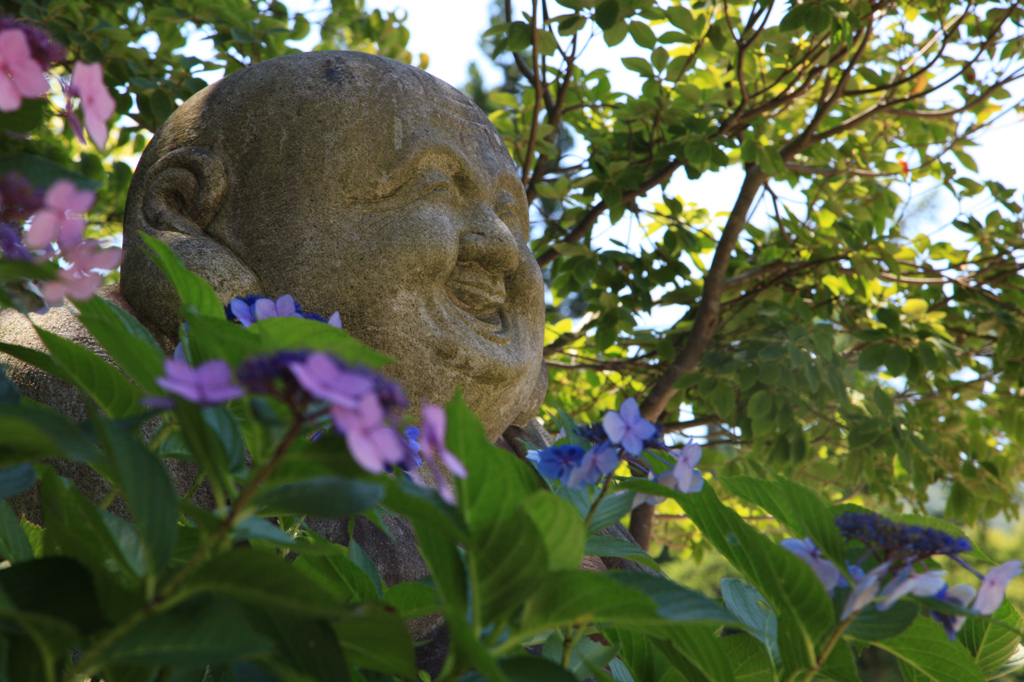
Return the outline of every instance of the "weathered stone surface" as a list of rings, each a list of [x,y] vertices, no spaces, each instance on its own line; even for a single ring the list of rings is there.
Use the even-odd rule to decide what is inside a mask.
[[[444,404],[461,385],[467,401],[494,440],[512,423],[523,424],[537,412],[547,383],[542,369],[543,287],[538,266],[528,247],[528,214],[523,188],[509,154],[485,115],[459,91],[413,67],[378,56],[349,52],[315,52],[277,58],[248,67],[197,93],[172,115],[147,147],[135,172],[126,208],[121,291],[145,321],[171,335],[177,329],[178,303],[169,284],[141,251],[140,230],[164,240],[196,271],[211,281],[224,298],[255,291],[274,297],[288,293],[308,308],[325,316],[339,309],[347,331],[398,361],[384,371],[404,386],[414,407],[424,400]]]

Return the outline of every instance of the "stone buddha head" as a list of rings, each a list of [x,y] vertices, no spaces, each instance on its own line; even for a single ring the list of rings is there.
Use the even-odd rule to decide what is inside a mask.
[[[325,315],[339,310],[347,332],[397,361],[384,371],[404,385],[412,404],[448,401],[460,385],[469,406],[481,418],[491,438],[537,414],[547,384],[542,362],[544,303],[540,270],[528,246],[529,225],[525,193],[506,148],[483,112],[457,90],[415,68],[380,56],[351,52],[325,51],[285,56],[250,66],[195,94],[166,121],[142,155],[130,188],[126,209],[121,291],[138,314],[153,328],[174,337],[180,320],[174,289],[143,252],[140,231],[167,242],[189,268],[209,281],[224,301],[252,292],[274,297],[289,293],[309,310]]]

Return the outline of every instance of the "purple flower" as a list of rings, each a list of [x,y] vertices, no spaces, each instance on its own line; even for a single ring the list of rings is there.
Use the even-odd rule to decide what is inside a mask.
[[[699,470],[695,468],[702,456],[702,450],[700,446],[691,442],[678,451],[674,450],[669,452],[678,458],[672,472],[676,483],[673,487],[681,492],[688,493],[700,492],[704,484],[704,480]]]
[[[795,538],[781,540],[780,545],[798,557],[809,565],[822,583],[829,595],[839,583],[841,576],[839,569],[824,556],[809,537],[802,540]]]
[[[901,570],[899,574],[882,589],[881,594],[885,598],[877,607],[877,611],[886,611],[900,598],[908,594],[920,597],[934,597],[946,588],[946,584],[943,578],[946,572],[939,570],[934,570],[917,573],[912,573],[910,569],[906,567]]]
[[[665,501],[666,497],[653,494],[639,493],[635,494],[631,507],[633,510],[643,504],[657,505]],[[668,470],[657,476],[652,472],[648,475],[648,479],[660,485],[670,488],[674,488],[677,483],[673,470]]]
[[[549,447],[539,452],[539,459],[538,470],[545,478],[560,480],[564,485],[569,476],[582,459],[585,453],[582,447],[572,445],[562,445]]]
[[[657,435],[657,427],[641,416],[638,404],[634,398],[629,398],[622,405],[619,412],[610,411],[605,414],[602,423],[604,429],[612,443],[619,444],[629,453],[635,456],[640,454],[644,450],[645,441]]]
[[[386,413],[376,393],[369,392],[361,396],[355,408],[350,408],[336,403],[331,405],[330,414],[333,422],[338,430],[345,435],[349,450],[353,458],[360,467],[371,473],[382,473],[389,467],[397,465],[405,460],[409,451],[408,445],[396,431],[385,424]]]
[[[863,609],[873,601],[880,589],[880,582],[889,570],[891,562],[887,561],[880,564],[870,571],[857,581],[853,589],[847,598],[840,620],[845,620]]]
[[[156,379],[156,383],[165,390],[190,402],[205,406],[223,403],[244,396],[244,389],[233,383],[231,370],[228,364],[222,360],[210,360],[193,369],[185,362],[165,357],[164,366],[164,375]]]
[[[251,294],[244,297],[232,299],[225,310],[228,319],[239,322],[243,327],[247,327],[261,320],[280,317],[296,317],[320,321],[340,329],[342,325],[340,315],[337,311],[327,320],[315,313],[305,312],[299,304],[295,302],[291,295],[283,295],[275,301],[255,294]]]
[[[949,588],[945,587],[934,597],[954,605],[966,608],[975,596],[975,591],[972,586],[965,584],[960,584]],[[966,616],[939,612],[934,610],[929,613],[943,628],[951,641],[955,641],[958,633],[966,620]]]
[[[359,406],[361,397],[374,389],[374,379],[370,375],[341,365],[331,356],[324,352],[310,353],[305,359],[288,363],[288,367],[300,385],[304,389],[314,398],[354,410]]]
[[[22,231],[20,227],[9,223],[0,223],[0,253],[4,258],[21,261],[32,261],[32,255],[22,241]]]
[[[43,192],[34,188],[20,173],[12,172],[0,177],[0,221],[23,221],[43,207]]]
[[[447,447],[445,442],[446,424],[446,414],[442,407],[427,404],[422,407],[422,453],[425,460],[431,468],[439,493],[444,500],[450,504],[455,504],[454,492],[439,467],[438,461],[455,476],[459,478],[464,478],[468,475],[464,465]]]
[[[1014,559],[1006,562],[992,569],[985,575],[972,606],[973,609],[983,615],[991,615],[998,609],[1004,598],[1006,588],[1010,580],[1023,572],[1021,560]]]
[[[607,443],[596,445],[588,450],[574,467],[564,482],[569,488],[580,488],[597,483],[603,475],[613,473],[618,466],[619,460],[619,448]]]

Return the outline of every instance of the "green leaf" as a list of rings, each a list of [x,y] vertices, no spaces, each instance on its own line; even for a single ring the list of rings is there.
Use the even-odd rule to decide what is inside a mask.
[[[88,635],[110,625],[103,615],[97,598],[92,575],[78,561],[65,557],[46,557],[16,564],[0,572],[0,589],[14,607],[21,611],[44,615],[65,621],[75,627],[78,632]],[[1,610],[10,614],[8,606],[0,606]]]
[[[0,463],[7,465],[49,457],[57,456],[80,462],[94,461],[100,455],[93,440],[80,426],[54,411],[40,404],[26,403],[0,403]]]
[[[161,241],[139,231],[141,238],[150,251],[149,255],[168,279],[172,283],[184,306],[192,306],[202,315],[220,319],[225,318],[224,307],[212,286],[200,276],[188,270],[174,252]]]
[[[594,20],[602,30],[608,31],[618,20],[620,15],[620,7],[617,0],[604,0],[596,5],[596,10],[594,14]]]
[[[656,36],[648,24],[638,20],[634,20],[629,23],[629,32],[636,44],[646,49],[651,50],[655,47],[656,41]]]
[[[898,659],[901,669],[909,670],[914,679],[927,680],[933,682],[981,682],[985,679],[966,648],[958,643],[950,642],[940,625],[926,617],[920,617],[905,631],[896,637],[870,642],[875,646],[892,654]]]
[[[542,538],[548,561],[548,567],[551,571],[578,568],[583,557],[585,536],[582,521],[575,507],[568,502],[547,491],[540,490],[527,497],[521,504],[522,512],[530,518]]]
[[[391,362],[391,358],[364,345],[346,332],[330,325],[314,320],[287,317],[262,320],[249,327],[248,331],[256,334],[264,351],[269,353],[288,349],[322,351],[330,353],[349,363],[377,369]]]
[[[72,383],[70,376],[65,374],[62,369],[49,354],[33,349],[12,344],[0,343],[0,351],[48,373],[56,377]]]
[[[471,532],[493,528],[498,521],[511,515],[522,501],[542,486],[542,481],[534,469],[511,453],[490,443],[479,421],[470,411],[460,395],[448,404],[447,445],[463,462],[468,472],[466,479],[456,479],[459,507]]]
[[[920,609],[912,602],[904,600],[893,604],[891,608],[884,612],[878,612],[874,603],[870,605],[858,614],[857,618],[848,627],[845,634],[856,639],[867,640],[879,640],[894,637],[905,631],[915,621]]]
[[[835,616],[831,600],[812,570],[801,560],[776,544],[743,521],[736,512],[722,505],[709,485],[702,492],[690,494],[670,493],[719,552],[751,582],[768,599],[779,618],[780,651],[788,668],[799,669],[816,661],[816,644],[833,625]]]
[[[532,30],[530,26],[524,22],[520,21],[515,21],[508,28],[508,37],[506,47],[509,51],[518,52],[527,49],[532,43]]]
[[[98,355],[74,342],[40,328],[36,326],[36,332],[49,350],[53,359],[61,367],[61,375],[90,396],[110,417],[118,419],[140,413],[144,410],[140,402],[143,395],[139,387],[132,383],[116,368],[109,362]]]
[[[316,556],[308,554],[303,554],[291,564],[296,570],[332,594],[339,601],[346,604],[355,602],[370,601],[378,598],[377,588],[366,572],[344,556],[336,555]]]
[[[600,503],[591,520],[587,532],[592,535],[615,523],[619,522],[631,510],[634,494],[627,492],[607,495]],[[589,508],[589,501],[586,508],[583,512],[584,516]],[[563,487],[559,490],[569,490]]]
[[[248,622],[240,606],[228,599],[200,597],[190,600],[167,611],[153,615],[118,639],[102,656],[100,665],[119,663],[137,663],[179,666],[207,666],[272,651],[273,641],[257,633]]]
[[[380,599],[383,597],[384,585],[376,565],[373,560],[369,557],[354,538],[349,538],[348,559],[357,567],[368,576],[374,587],[374,599]]]
[[[145,545],[147,558],[153,571],[159,571],[170,559],[173,554],[178,535],[177,514],[178,498],[167,471],[151,450],[116,425],[98,419],[92,421],[106,452],[108,464],[116,475],[116,482],[129,509],[140,537]]]
[[[21,398],[21,394],[17,387],[6,375],[6,367],[0,363],[0,405],[6,405],[20,402]]]
[[[384,487],[379,483],[336,476],[322,476],[314,478],[278,485],[261,490],[253,499],[253,504],[259,507],[261,515],[268,516],[294,515],[299,516],[307,515],[324,518],[345,518],[379,504],[385,497]]]
[[[785,479],[770,481],[748,477],[731,477],[722,480],[726,487],[735,494],[756,504],[786,525],[799,537],[810,537],[819,548],[837,565],[843,565],[846,558],[843,540],[834,521],[834,508],[817,493],[809,488]]]
[[[8,560],[13,564],[33,560],[33,553],[31,545],[21,525],[11,509],[10,504],[5,501],[0,504],[0,559]]]
[[[379,603],[367,603],[358,606],[347,614],[331,622],[339,643],[353,665],[390,674],[395,674],[407,679],[414,679],[418,676],[413,646],[406,622]]]
[[[474,597],[480,601],[480,620],[485,623],[509,614],[520,606],[539,585],[548,568],[549,561],[545,547],[545,539],[531,519],[524,514],[517,514],[497,522],[485,532],[475,538],[468,555]],[[558,560],[550,563],[564,563]]]
[[[653,78],[655,74],[649,60],[636,57],[626,57],[621,60],[623,64],[628,70],[636,72],[643,76],[650,78]]]
[[[587,556],[606,557],[621,557],[630,559],[660,572],[660,567],[652,558],[637,545],[621,538],[601,535],[595,535],[588,538],[583,551]]]
[[[278,676],[289,680],[295,673],[310,676],[306,679],[346,682],[349,678],[349,669],[344,654],[331,627],[326,621],[301,618],[272,609],[261,609],[249,606],[245,610],[248,622],[256,632],[274,642],[274,651],[262,660],[278,672]]]
[[[58,180],[63,179],[71,180],[81,189],[97,190],[101,183],[91,180],[80,174],[70,170],[63,165],[49,159],[31,154],[5,154],[0,157],[0,175],[5,175],[12,172],[17,172],[22,175],[34,186],[40,188],[47,188]]]
[[[229,596],[239,601],[261,607],[281,609],[291,612],[314,617],[332,618],[347,611],[344,603],[275,553],[246,548],[237,548],[216,557],[197,570],[182,586],[186,592],[207,592]]]
[[[968,617],[958,636],[958,641],[968,649],[986,679],[992,679],[1011,655],[1015,653],[1022,638],[1018,633],[1024,625],[1024,621],[1015,607],[1005,600],[998,610],[992,615],[991,619]]]
[[[403,582],[388,588],[383,599],[384,603],[395,609],[403,620],[413,619],[436,613],[440,610],[438,590],[419,582]]]
[[[678,663],[674,652],[682,654],[692,666],[714,682],[733,682],[735,678],[732,671],[732,666],[720,642],[721,638],[715,635],[715,629],[707,626],[691,625],[672,628],[669,639],[656,643],[663,654],[671,661]]]
[[[128,312],[98,296],[89,299],[75,303],[80,312],[79,318],[117,365],[126,372],[148,392],[155,393],[159,391],[154,379],[161,374],[164,358],[163,350],[145,327]]]
[[[774,682],[775,678],[773,662],[763,643],[744,633],[735,633],[721,638],[720,646],[727,659],[731,662],[734,677],[737,682]]]
[[[836,682],[862,682],[858,674],[856,661],[850,645],[844,642],[839,642],[829,655],[828,659],[822,664],[818,674],[822,678]]]
[[[721,582],[721,590],[724,603],[727,609],[745,625],[748,632],[762,644],[762,649],[770,652],[771,658],[776,660],[780,657],[777,640],[778,630],[777,616],[771,609],[766,599],[753,587],[735,578],[723,578]]]

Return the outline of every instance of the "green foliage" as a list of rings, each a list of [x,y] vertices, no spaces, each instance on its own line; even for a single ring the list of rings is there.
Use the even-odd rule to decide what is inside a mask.
[[[478,94],[524,172],[526,194],[543,218],[533,242],[554,296],[546,341],[554,403],[573,440],[571,416],[595,420],[624,394],[644,394],[643,413],[670,432],[707,424],[713,434],[703,465],[718,475],[701,493],[683,494],[642,479],[611,478],[603,490],[551,489],[530,465],[492,444],[460,398],[448,405],[448,444],[469,470],[454,507],[401,474],[370,475],[359,468],[338,435],[312,441],[293,405],[258,396],[205,408],[178,399],[149,440],[139,434],[155,417],[139,400],[158,391],[163,349],[134,318],[99,298],[80,302],[80,319],[113,361],[39,329],[49,354],[3,345],[0,350],[74,384],[92,401],[90,421],[80,426],[22,396],[0,373],[0,499],[38,485],[45,530],[21,520],[0,500],[0,679],[416,679],[415,649],[404,620],[441,614],[452,636],[441,679],[536,680],[857,680],[854,653],[870,646],[894,655],[906,680],[987,680],[1021,666],[1021,615],[1008,603],[989,618],[935,599],[903,599],[884,612],[872,604],[841,620],[844,590],[830,596],[810,567],[736,512],[744,504],[761,508],[793,536],[810,538],[840,567],[850,557],[835,526],[833,498],[921,504],[932,482],[948,483],[947,517],[964,521],[1010,509],[1020,465],[1021,237],[1014,191],[977,176],[969,148],[1002,112],[1020,60],[1018,44],[1000,37],[1022,21],[1020,9],[902,0],[877,7],[862,0],[794,3],[784,11],[760,0],[672,5],[641,0],[559,0],[559,16],[545,3],[488,31],[495,57],[510,51],[517,67],[502,91]],[[1,117],[0,172],[17,169],[41,188],[62,177],[100,193],[89,217],[95,235],[116,234],[130,176],[129,162],[178,104],[206,85],[197,75],[285,54],[311,29],[309,19],[277,2],[234,0],[117,3],[30,0],[1,7],[50,31],[71,53],[54,73],[64,77],[74,60],[99,61],[117,101],[116,138],[104,157],[89,151],[37,100]],[[376,370],[388,361],[341,331],[310,320],[270,319],[244,329],[226,321],[215,289],[182,265],[164,244],[144,237],[155,261],[179,291],[189,361],[240,361],[284,350],[319,350]],[[647,554],[625,540],[597,534],[629,513],[634,492],[665,495],[742,578],[722,581],[719,600],[667,580]],[[358,542],[335,546],[309,530],[304,517],[366,517],[371,523],[392,512],[409,518],[430,578],[388,586]],[[316,49],[347,47],[410,61],[407,30],[395,13],[366,12],[360,0],[335,0]],[[987,215],[962,215],[940,236],[917,233],[906,203],[912,184],[931,179],[959,201],[983,197],[996,208]],[[743,173],[732,212],[723,219],[667,189],[676,175],[697,179],[731,169]],[[643,82],[638,92],[615,92],[605,68],[586,70],[575,60],[590,35],[612,47],[632,43],[621,64]],[[214,510],[179,498],[160,460],[167,455],[194,462],[213,492]],[[61,458],[90,466],[112,491],[97,504],[57,475],[45,458]],[[635,559],[654,573],[580,571],[583,555]],[[51,276],[55,267],[0,261],[0,283]],[[641,226],[641,242],[597,239],[593,229],[603,221]],[[927,616],[933,608],[968,616],[956,642]],[[182,54],[188,32],[208,35],[212,58]],[[0,289],[0,307],[25,306]],[[132,520],[107,509],[118,497]],[[585,150],[582,164],[566,160],[572,148]]]

